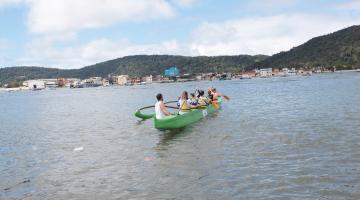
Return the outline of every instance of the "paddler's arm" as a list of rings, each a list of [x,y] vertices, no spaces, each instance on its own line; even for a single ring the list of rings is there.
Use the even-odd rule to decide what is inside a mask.
[[[166,116],[171,115],[171,113],[167,111],[167,110],[164,103],[161,103],[160,106],[161,112],[163,112]]]

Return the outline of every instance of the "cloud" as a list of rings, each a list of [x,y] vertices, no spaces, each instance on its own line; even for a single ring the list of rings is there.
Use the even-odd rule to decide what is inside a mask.
[[[352,1],[348,2],[341,4],[338,5],[338,8],[348,10],[359,10],[360,12],[360,2],[358,1]]]
[[[170,18],[175,14],[173,9],[166,0],[120,0],[74,0],[26,0],[29,7],[28,26],[31,32],[37,34],[52,34],[75,33],[83,29],[98,28],[112,25],[116,23],[127,21],[139,21],[144,20]]]
[[[17,61],[18,65],[27,65],[42,66],[66,68],[78,68],[104,61],[129,55],[148,54],[180,54],[185,53],[186,49],[175,40],[166,41],[155,44],[136,44],[124,39],[115,41],[104,38],[100,38],[80,46],[74,47],[66,47],[61,49],[55,48],[52,41],[50,40],[37,39],[28,44],[26,48],[26,55]]]
[[[174,0],[175,3],[181,7],[188,7],[194,4],[195,2],[195,0]]]
[[[261,17],[251,17],[228,21],[221,23],[212,23],[206,22],[202,24],[194,31],[191,44],[191,51],[193,55],[220,55],[243,54],[264,54],[271,55],[278,52],[288,50],[293,47],[301,44],[314,37],[330,33],[343,28],[360,23],[359,19],[343,16],[312,15],[302,14],[286,14],[280,15]]]
[[[23,2],[23,0],[0,0],[0,7],[2,7],[14,5],[19,4]]]

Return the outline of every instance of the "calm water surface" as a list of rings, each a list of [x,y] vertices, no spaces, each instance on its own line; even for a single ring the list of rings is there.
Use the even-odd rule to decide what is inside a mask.
[[[0,199],[268,199],[360,199],[360,73],[336,73],[307,77],[292,77],[282,78],[164,84],[156,84],[143,86],[75,89],[63,89],[28,92],[0,93]],[[175,100],[182,90],[192,90],[196,88],[206,88],[211,84],[232,98],[224,104],[220,111],[193,125],[177,131],[161,131],[154,129],[151,120],[140,122],[133,116],[133,112],[140,107],[155,104],[155,93],[162,92],[167,100]]]

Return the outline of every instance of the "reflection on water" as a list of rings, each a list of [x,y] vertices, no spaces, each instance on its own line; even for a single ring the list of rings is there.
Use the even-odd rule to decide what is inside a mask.
[[[158,145],[159,149],[163,149],[170,145],[171,144],[175,141],[177,141],[183,137],[184,137],[190,132],[186,132],[185,129],[187,128],[180,128],[182,129],[166,130],[161,131],[163,132],[160,136]]]
[[[325,75],[316,75],[309,77],[296,77],[226,81],[157,84],[142,86],[79,89],[64,89],[30,92],[0,93],[0,199],[252,199],[256,198],[269,199],[360,199],[360,193],[360,137],[359,133],[360,121],[360,78],[359,73],[336,73]],[[133,116],[134,110],[149,105],[154,105],[156,93],[162,92],[166,101],[176,100],[182,91],[208,87],[210,85],[215,86],[222,92],[231,97],[231,101],[226,101],[220,111],[194,124],[182,129],[170,131],[161,131],[153,128],[153,120],[140,121]]]

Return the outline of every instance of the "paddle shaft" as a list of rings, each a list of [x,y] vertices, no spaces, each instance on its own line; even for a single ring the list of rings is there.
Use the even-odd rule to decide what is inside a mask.
[[[138,111],[140,111],[146,109],[155,107],[153,104],[152,106],[148,106],[138,109]],[[168,101],[170,102],[165,102],[164,104],[176,103],[178,101]],[[170,105],[169,108],[172,108]],[[168,107],[167,105],[166,107]]]

